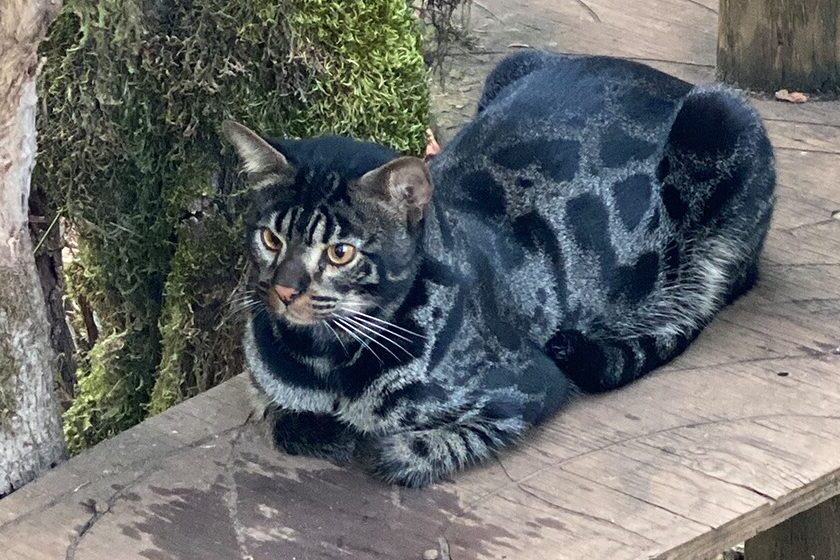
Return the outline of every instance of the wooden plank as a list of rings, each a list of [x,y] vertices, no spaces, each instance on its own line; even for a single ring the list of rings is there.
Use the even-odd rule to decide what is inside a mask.
[[[392,490],[373,481],[357,470],[342,470],[323,462],[289,457],[273,452],[251,428],[222,434],[207,446],[186,446],[152,464],[144,474],[117,489],[102,484],[96,501],[108,507],[76,547],[76,559],[110,558],[116,545],[129,559],[156,551],[160,557],[229,558],[240,550],[228,509],[234,487],[242,541],[247,551],[280,554],[296,550],[303,557],[338,557],[342,550],[360,557],[418,557],[444,537],[457,558],[526,558],[570,558],[606,554],[628,559],[666,554],[665,550],[690,550],[694,559],[724,545],[711,539],[709,527],[729,520],[728,539],[745,538],[809,502],[789,497],[809,487],[812,493],[836,483],[824,474],[838,468],[840,419],[828,416],[840,407],[834,375],[840,358],[826,362],[808,358],[664,372],[644,380],[619,393],[581,400],[529,441],[529,447],[547,450],[553,459],[517,472],[506,468],[520,453],[504,454],[501,461],[461,476],[457,485],[442,485],[426,491]],[[65,499],[19,525],[0,526],[0,539],[28,544],[38,542],[51,558],[93,514],[79,504],[89,498],[85,487],[77,501]],[[364,517],[387,524],[394,537],[381,542],[365,529]],[[578,452],[553,446],[557,432],[579,432]],[[604,430],[594,437],[582,430],[587,421],[604,422]],[[742,395],[750,390],[767,397],[744,402]],[[791,373],[783,379],[775,374],[781,367]],[[195,541],[213,543],[213,553]],[[242,384],[224,388],[241,393]],[[290,545],[283,535],[297,536]],[[807,401],[817,391],[821,399]],[[52,527],[45,538],[45,523]]]
[[[495,19],[480,10],[476,10],[477,26],[504,26],[504,33],[485,33],[480,44],[484,50],[498,53],[507,51],[510,45],[523,45],[550,48],[556,51],[574,53],[603,54],[652,61],[672,62],[713,68],[716,39],[716,16],[713,11],[685,0],[649,0],[634,3],[633,10],[627,10],[626,3],[619,0],[593,0],[561,2],[550,0],[483,0],[482,4],[495,15]]]
[[[840,558],[840,496],[836,496],[799,514],[768,530],[748,540],[745,546],[745,560],[829,560]]]
[[[840,127],[840,101],[834,100],[821,100],[800,104],[793,104],[777,101],[768,96],[758,98],[754,101],[765,119],[773,121],[790,122],[800,124],[814,124],[824,126]]]
[[[809,124],[786,121],[773,120],[765,122],[768,132],[776,150],[808,151],[840,154],[840,127],[823,124]]]

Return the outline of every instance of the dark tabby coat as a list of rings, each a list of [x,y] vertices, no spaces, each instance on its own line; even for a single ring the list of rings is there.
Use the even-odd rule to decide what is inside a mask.
[[[620,387],[680,354],[720,308],[751,288],[772,210],[774,179],[773,153],[758,115],[741,96],[718,85],[695,87],[640,64],[602,57],[565,57],[530,50],[505,59],[489,76],[475,117],[428,167],[416,158],[400,158],[388,148],[338,137],[267,142],[239,124],[226,123],[226,134],[238,151],[255,191],[254,215],[249,232],[254,310],[243,342],[254,383],[266,400],[276,442],[284,450],[344,460],[356,455],[386,482],[422,486],[484,459],[557,411],[577,388],[597,392]]]

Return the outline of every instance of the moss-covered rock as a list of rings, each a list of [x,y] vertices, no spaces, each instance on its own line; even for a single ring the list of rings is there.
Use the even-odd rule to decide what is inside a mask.
[[[304,136],[330,131],[376,140],[409,152],[420,152],[427,120],[428,91],[416,23],[404,0],[98,0],[68,0],[41,51],[48,58],[40,84],[45,110],[39,119],[41,151],[34,179],[45,186],[78,236],[78,249],[67,276],[71,296],[83,298],[94,310],[100,335],[80,361],[78,397],[65,416],[66,433],[73,451],[95,443],[176,402],[233,375],[241,369],[238,340],[240,314],[222,322],[242,266],[239,186],[229,173],[217,174],[223,149],[216,131],[221,120],[231,117],[279,136]]]

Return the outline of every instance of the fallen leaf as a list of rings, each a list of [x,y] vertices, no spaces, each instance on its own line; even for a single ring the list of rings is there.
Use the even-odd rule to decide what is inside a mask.
[[[441,148],[439,144],[436,140],[433,132],[430,128],[426,130],[427,145],[425,152],[425,158],[427,161],[432,158],[440,152]]]
[[[791,92],[786,89],[782,89],[775,93],[775,98],[780,101],[784,101],[794,103],[804,103],[808,101],[808,96],[804,93],[795,91]]]

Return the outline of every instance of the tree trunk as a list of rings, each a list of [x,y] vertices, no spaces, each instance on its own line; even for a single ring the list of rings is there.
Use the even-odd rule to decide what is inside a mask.
[[[840,93],[840,0],[721,0],[719,24],[717,62],[719,79],[745,88],[770,92],[783,89],[811,92]]]
[[[65,290],[62,253],[63,243],[58,214],[50,207],[48,196],[42,185],[32,185],[29,202],[30,236],[32,243],[36,245],[35,261],[46,305],[52,347],[57,356],[57,398],[62,410],[66,410],[72,402],[77,384],[75,358],[77,350],[75,341],[67,319],[68,309],[64,297]]]
[[[18,488],[61,459],[66,451],[53,389],[54,385],[55,356],[51,347],[44,299],[35,265],[28,227],[28,202],[31,174],[36,152],[36,81],[38,70],[37,46],[60,7],[60,0],[0,0],[0,496]]]

